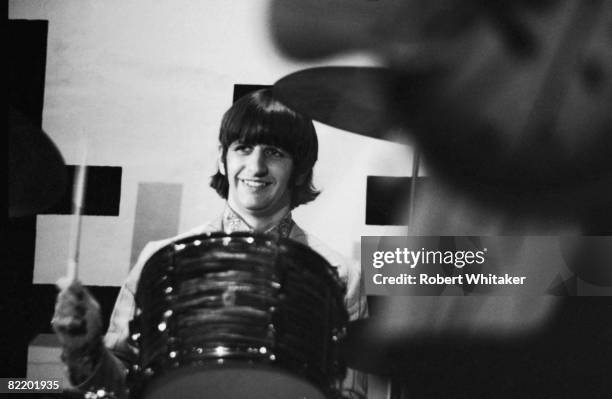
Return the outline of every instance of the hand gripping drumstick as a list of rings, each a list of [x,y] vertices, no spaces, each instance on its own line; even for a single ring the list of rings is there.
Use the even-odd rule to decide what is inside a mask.
[[[82,138],[81,142],[82,154],[83,154],[81,162],[76,168],[73,186],[72,211],[72,217],[70,233],[69,250],[69,254],[66,277],[68,285],[74,283],[78,278],[78,269],[81,227],[83,202],[86,186],[86,168],[87,150],[86,139]]]

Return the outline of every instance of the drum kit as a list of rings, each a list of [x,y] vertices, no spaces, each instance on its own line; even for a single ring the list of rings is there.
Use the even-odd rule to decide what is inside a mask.
[[[319,399],[340,397],[340,384],[347,368],[339,356],[341,341],[346,333],[348,315],[344,307],[344,287],[336,272],[326,260],[308,247],[288,239],[276,239],[267,235],[209,233],[177,241],[158,251],[146,264],[140,279],[136,295],[137,311],[130,328],[140,353],[140,360],[133,370],[134,386],[132,392],[135,396],[150,399],[180,398],[195,399],[204,396],[219,398],[308,398]]]
[[[413,135],[425,159],[442,182],[463,191],[485,206],[529,217],[552,217],[609,229],[610,213],[601,211],[612,203],[612,36],[612,6],[604,1],[558,0],[532,1],[355,1],[279,0],[272,2],[270,15],[274,41],[289,56],[307,61],[351,50],[369,51],[386,61],[386,67],[323,67],[304,70],[282,78],[272,87],[276,95],[291,107],[329,125],[377,139],[394,140],[403,135]],[[362,321],[350,326],[342,298],[345,289],[333,267],[311,249],[294,242],[264,235],[212,233],[183,239],[160,249],[145,265],[136,294],[137,312],[130,326],[132,344],[139,349],[139,362],[129,371],[133,398],[152,399],[213,397],[222,398],[341,398],[341,383],[348,367],[387,374],[410,365],[410,356],[428,357],[427,351],[416,352],[413,344],[372,341],[372,323]],[[65,184],[62,157],[47,137],[10,110],[11,139],[9,197],[11,218],[32,214],[51,204]],[[451,341],[464,348],[463,368],[472,354],[502,349],[496,336],[488,344],[466,349],[467,342]],[[421,340],[422,348],[440,344],[447,336]],[[75,218],[79,219],[79,200],[75,198]],[[367,356],[352,357],[345,354],[359,351]],[[75,196],[84,189],[84,179],[75,190]],[[512,359],[514,347],[503,352]]]

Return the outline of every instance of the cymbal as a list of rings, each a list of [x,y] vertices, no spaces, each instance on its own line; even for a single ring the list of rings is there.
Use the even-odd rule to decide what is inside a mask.
[[[298,110],[313,119],[334,127],[375,138],[384,138],[393,126],[393,122],[386,101],[387,93],[392,82],[393,73],[387,68],[365,67],[320,67],[302,70],[286,76],[275,83],[273,87],[273,92],[280,100],[290,107]]]
[[[25,116],[15,108],[9,106],[9,217],[21,217],[35,214],[53,205],[64,193],[67,183],[67,179],[64,161],[59,151],[52,141],[42,130],[38,128]]]

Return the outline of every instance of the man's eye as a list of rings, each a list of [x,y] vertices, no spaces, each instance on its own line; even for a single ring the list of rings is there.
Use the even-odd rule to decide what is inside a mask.
[[[234,151],[241,153],[247,153],[251,151],[252,149],[252,147],[247,145],[238,145],[234,147]]]
[[[280,150],[273,148],[268,148],[266,151],[267,155],[270,156],[280,158],[285,157],[285,153]]]

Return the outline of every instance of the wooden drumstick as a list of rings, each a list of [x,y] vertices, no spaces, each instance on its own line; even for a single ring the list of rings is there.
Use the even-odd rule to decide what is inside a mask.
[[[82,159],[80,164],[76,166],[73,186],[72,209],[72,215],[69,246],[69,255],[67,267],[67,272],[66,277],[70,285],[78,279],[78,269],[81,229],[82,217],[81,219],[85,191],[86,187],[86,171],[87,149],[86,141],[84,138],[81,143],[82,149]]]

